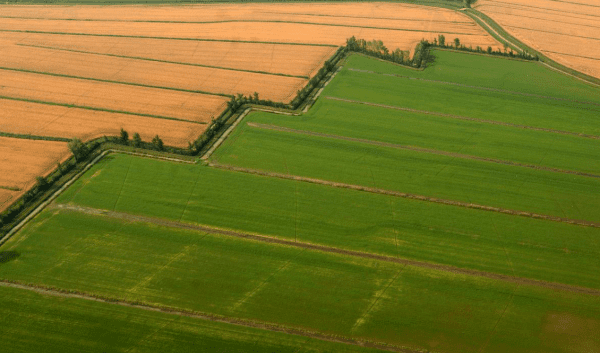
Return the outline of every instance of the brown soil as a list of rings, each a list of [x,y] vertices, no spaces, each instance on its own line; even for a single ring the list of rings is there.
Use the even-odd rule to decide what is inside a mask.
[[[255,123],[247,123],[248,126],[261,129],[265,129],[307,135],[354,142],[365,144],[419,152],[446,156],[463,159],[468,159],[487,162],[527,168],[552,172],[577,175],[594,178],[600,178],[600,175],[577,171],[554,168],[544,166],[521,163],[512,161],[489,158],[439,150],[424,148],[416,146],[405,145],[348,137],[310,131],[293,129],[274,125]]]
[[[600,7],[597,2],[592,4],[546,0],[538,0],[526,2],[518,0],[479,0],[476,8],[490,17],[506,29],[509,33],[530,46],[542,52],[551,58],[564,65],[596,77],[600,78]]]
[[[117,136],[122,128],[129,132],[131,138],[135,132],[139,133],[144,141],[150,141],[157,133],[166,145],[181,147],[187,147],[188,141],[193,141],[205,130],[208,125],[181,121],[167,120],[163,119],[90,110],[10,100],[0,99],[0,125],[3,132],[31,135],[70,138],[78,137],[83,140],[88,140],[106,135]]]
[[[483,277],[512,283],[553,289],[591,295],[600,296],[600,290],[596,289],[575,286],[559,283],[543,281],[462,268],[451,266],[382,255],[344,249],[309,243],[286,240],[264,235],[225,230],[208,226],[184,223],[149,217],[73,205],[65,204],[54,204],[50,207],[54,209],[64,210],[102,216],[129,221],[149,223],[161,226],[192,230],[214,234],[220,234],[275,244],[290,246],[318,251],[395,263],[417,267],[472,276]]]

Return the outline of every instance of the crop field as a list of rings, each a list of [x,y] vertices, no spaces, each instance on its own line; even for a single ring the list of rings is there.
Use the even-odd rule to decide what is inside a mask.
[[[19,190],[26,188],[37,176],[42,176],[47,174],[65,154],[67,150],[67,144],[63,142],[26,140],[22,139],[12,138],[0,137],[0,186],[4,188],[12,188]]]
[[[308,9],[300,4],[268,4],[264,3],[168,6],[128,6],[126,11],[120,6],[1,5],[0,24],[0,78],[3,83],[0,92],[3,107],[0,133],[32,134],[49,137],[90,139],[118,134],[121,128],[131,133],[138,132],[146,142],[158,134],[167,146],[184,147],[205,132],[213,117],[218,117],[226,108],[226,101],[238,94],[249,96],[258,92],[260,99],[289,103],[345,41],[352,36],[383,40],[390,49],[412,50],[421,39],[432,39],[443,33],[449,38],[458,37],[467,45],[498,48],[499,44],[470,18],[456,11],[404,4],[376,3],[316,4]],[[201,124],[161,120],[197,121]]]
[[[71,138],[75,137],[85,140],[101,137],[105,135],[118,135],[121,127],[133,133],[138,132],[143,140],[150,141],[158,132],[166,144],[179,147],[187,147],[188,142],[193,140],[204,131],[207,125],[193,122],[170,120],[160,117],[141,116],[80,108],[6,99],[0,99],[3,108],[0,112],[0,120],[3,132],[18,134],[53,137]],[[68,152],[65,147],[64,152]]]
[[[108,346],[117,349],[185,349],[196,339],[212,349],[244,350],[252,343],[257,351],[293,351],[307,343],[306,351],[368,351],[360,346],[402,352],[563,352],[600,350],[600,222],[597,196],[600,191],[600,127],[596,117],[600,99],[596,89],[534,63],[437,50],[434,64],[421,72],[356,54],[351,54],[308,112],[297,116],[256,111],[246,115],[220,147],[204,163],[183,163],[119,154],[105,156],[0,248],[0,303],[13,303],[22,291],[28,305],[24,314],[2,308],[12,316],[24,316],[14,329],[18,338],[31,339],[26,329],[40,314],[73,317],[68,325],[80,323],[73,339],[97,351],[109,344],[103,338],[126,326]],[[57,328],[48,345],[59,347],[68,326]],[[92,322],[110,322],[101,335],[91,335]],[[39,309],[51,302],[52,312]],[[0,327],[13,327],[6,321],[0,321]]]
[[[32,33],[21,33],[5,32],[2,37],[19,45],[72,50],[101,54],[106,54],[123,57],[142,57],[146,59],[225,68],[236,70],[263,72],[280,75],[299,76],[314,76],[314,72],[321,68],[322,62],[331,57],[338,48],[331,46],[308,46],[277,44],[262,44],[258,43],[197,41],[193,42],[147,38],[123,37],[97,37],[91,42],[87,36]],[[232,53],[239,53],[239,55],[229,55]]]
[[[210,122],[210,116],[218,116],[226,104],[227,97],[199,94],[195,93],[103,82],[49,75],[0,69],[0,79],[2,83],[0,90],[0,96],[40,102],[47,102],[116,111],[123,111],[129,113],[150,115],[206,123]]]
[[[200,321],[194,318],[140,310],[136,308],[122,307],[74,298],[58,296],[54,297],[17,288],[0,287],[0,326],[5,334],[3,352],[42,351],[54,351],[79,353],[83,351],[101,351],[122,352],[134,350],[169,352],[206,351],[213,349],[230,352],[242,352],[249,351],[262,353],[289,352],[296,352],[300,349],[310,353],[329,352],[376,352],[371,349],[272,332],[209,321]],[[133,316],[137,317],[136,321],[129,320]],[[32,339],[32,332],[37,335]],[[35,325],[35,331],[30,328]]]
[[[494,20],[515,37],[560,63],[592,76],[600,78],[600,8],[597,1],[590,1],[564,2],[548,0],[540,0],[525,2],[518,0],[479,0],[475,8]]]

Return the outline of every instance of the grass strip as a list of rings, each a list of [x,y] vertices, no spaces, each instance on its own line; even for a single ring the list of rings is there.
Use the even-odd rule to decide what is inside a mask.
[[[285,45],[313,46],[322,47],[329,47],[338,48],[338,45],[313,43],[315,44],[305,43],[281,42],[255,41],[234,40],[224,39],[196,38],[174,37],[166,37],[144,36],[127,35],[105,34],[83,33],[57,32],[36,31],[30,30],[16,30],[0,29],[0,32],[30,33],[39,34],[68,35],[82,36],[103,37],[132,38],[150,39],[169,40],[195,41],[206,42],[216,42],[262,44]]]
[[[21,189],[17,187],[4,186],[0,185],[0,189],[2,189],[12,191],[17,191],[15,192],[21,191]]]
[[[25,134],[19,134],[7,132],[1,132],[0,130],[0,137],[5,137],[22,139],[37,140],[49,141],[70,142],[71,140],[72,139],[62,137],[44,136]]]
[[[44,46],[23,44],[16,44],[21,46],[38,48],[56,50],[70,52],[89,54],[103,56],[131,59],[173,64],[200,67],[223,70],[261,74],[268,75],[309,79],[308,76],[293,75],[289,74],[268,72],[264,71],[239,69],[226,67],[191,63],[170,61],[164,60],[141,57],[118,55],[114,54],[93,52],[78,50]]]
[[[72,104],[60,103],[46,101],[36,100],[24,98],[19,98],[4,96],[0,95],[0,99],[3,99],[17,101],[58,106],[96,111],[100,111],[110,113],[121,114],[146,117],[160,119],[178,121],[202,125],[206,125],[206,122],[200,122],[189,120],[177,118],[149,114],[139,113],[135,113],[126,111],[114,110],[102,108],[97,108]]]
[[[171,87],[156,86],[118,81],[85,77],[71,75],[61,74],[46,72],[24,69],[13,68],[5,67],[0,67],[0,70],[4,70],[37,74],[52,76],[57,77],[71,78],[85,80],[125,85],[143,87],[169,90],[192,93],[208,95],[225,97],[230,98],[234,96],[222,93],[217,93],[205,91],[184,89]]]

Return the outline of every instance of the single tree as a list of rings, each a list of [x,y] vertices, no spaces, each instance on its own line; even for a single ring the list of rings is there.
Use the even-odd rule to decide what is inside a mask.
[[[255,103],[259,103],[259,94],[258,92],[254,92],[253,97],[253,99]]]
[[[140,147],[142,144],[142,140],[140,135],[138,134],[140,133],[134,133],[132,141],[134,147]]]
[[[442,47],[445,46],[445,36],[443,35],[439,35],[438,38],[439,45]]]
[[[71,151],[75,157],[76,160],[78,161],[86,157],[89,151],[88,150],[87,145],[83,144],[81,140],[77,138],[75,138],[68,143],[68,147]]]
[[[455,46],[457,49],[460,47],[460,42],[459,38],[455,38],[454,40]]]
[[[488,46],[487,51],[488,54],[492,54],[492,47],[490,46]]]
[[[155,147],[157,149],[160,151],[162,151],[164,148],[164,146],[163,142],[158,135],[157,135],[153,138],[152,143]]]
[[[123,144],[127,144],[129,139],[129,135],[127,131],[126,131],[122,128],[121,127],[120,134],[120,140]]]
[[[37,176],[36,178],[37,186],[39,190],[42,190],[46,188],[48,184],[47,179],[42,176]]]

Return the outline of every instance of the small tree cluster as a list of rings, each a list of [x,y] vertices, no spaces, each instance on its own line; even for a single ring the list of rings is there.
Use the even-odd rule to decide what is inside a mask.
[[[504,43],[504,53],[500,48],[495,51],[489,45],[485,51],[482,47],[478,46],[475,49],[471,47],[467,47],[461,43],[459,38],[455,38],[453,42],[454,46],[447,46],[443,35],[439,35],[437,39],[438,40],[434,39],[433,44],[428,44],[435,47],[448,47],[453,48],[457,50],[464,51],[480,53],[484,54],[511,57],[518,58],[526,60],[534,60],[536,61],[540,58],[536,55],[531,55],[528,51],[523,51],[515,53],[510,47],[508,43]]]
[[[76,160],[79,161],[84,159],[88,156],[89,152],[89,150],[87,146],[79,139],[75,138],[68,143],[68,147],[73,154]]]

